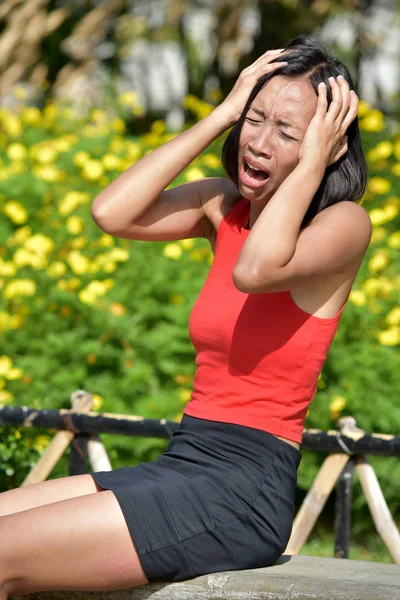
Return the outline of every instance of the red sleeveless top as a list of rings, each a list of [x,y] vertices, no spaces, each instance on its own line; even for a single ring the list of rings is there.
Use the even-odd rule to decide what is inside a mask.
[[[339,320],[347,301],[336,316],[328,318],[314,316],[298,307],[292,298],[290,291],[250,294],[239,291],[233,283],[232,273],[243,244],[250,230],[245,229],[250,217],[250,201],[243,198],[223,217],[217,232],[214,259],[207,278],[190,314],[189,333],[196,352],[196,369],[191,398],[183,411],[188,415],[200,418],[243,425],[267,431],[275,435],[301,443],[305,417],[309,406],[317,390],[317,381],[338,326]]]

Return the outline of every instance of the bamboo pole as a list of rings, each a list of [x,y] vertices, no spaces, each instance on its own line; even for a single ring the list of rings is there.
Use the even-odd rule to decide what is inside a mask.
[[[331,492],[342,471],[349,459],[348,454],[331,454],[326,458],[321,467],[294,520],[292,531],[288,544],[284,554],[297,555],[306,541]]]
[[[377,531],[385,543],[392,557],[396,564],[400,564],[400,534],[390,512],[373,468],[368,462],[368,457],[356,456],[356,468],[362,488],[366,497],[369,508],[376,527]]]
[[[72,425],[71,430],[57,432],[44,453],[32,469],[21,485],[22,487],[46,480],[48,476],[72,440],[75,434]],[[79,389],[71,395],[72,406],[72,410],[63,412],[67,418],[68,413],[75,412],[85,412],[89,411],[93,403],[93,396]]]

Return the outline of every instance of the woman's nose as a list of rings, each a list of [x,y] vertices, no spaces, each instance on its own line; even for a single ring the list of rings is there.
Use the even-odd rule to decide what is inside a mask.
[[[253,152],[259,155],[264,155],[268,157],[271,155],[271,133],[266,129],[261,130],[263,131],[258,131],[256,135],[249,141],[248,145]]]

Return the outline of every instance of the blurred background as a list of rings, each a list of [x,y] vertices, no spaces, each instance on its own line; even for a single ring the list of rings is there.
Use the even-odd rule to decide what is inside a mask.
[[[91,202],[100,190],[138,159],[208,114],[227,94],[242,70],[268,49],[284,47],[295,35],[306,34],[322,42],[351,69],[360,100],[359,115],[363,144],[369,167],[368,187],[362,201],[373,222],[373,237],[323,370],[305,423],[308,428],[335,429],[338,417],[351,414],[365,432],[400,435],[400,215],[400,0],[355,1],[301,0],[1,0],[0,11],[0,404],[49,409],[70,408],[70,393],[81,388],[93,394],[97,411],[179,420],[191,392],[196,357],[186,328],[189,314],[213,260],[209,245],[203,240],[150,243],[115,238],[100,231],[91,217]],[[0,431],[0,492],[19,486],[48,445],[55,430],[3,427]],[[376,531],[356,476],[354,488],[350,558],[394,562]],[[113,435],[102,436],[114,469],[153,459],[166,447],[166,441]],[[396,458],[370,457],[395,522],[400,525],[400,464]],[[333,556],[333,493],[301,554]],[[222,135],[170,185],[209,176],[225,176],[220,161]],[[295,502],[299,507],[326,456],[304,450]],[[52,478],[68,475],[68,451],[50,474]]]

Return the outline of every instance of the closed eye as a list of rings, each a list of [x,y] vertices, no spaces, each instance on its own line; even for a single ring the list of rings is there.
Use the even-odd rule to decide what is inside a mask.
[[[291,137],[284,133],[285,132],[280,131],[280,134],[286,139],[294,141],[298,141],[296,139]]]
[[[251,123],[261,123],[261,121],[252,119],[248,117],[246,117],[245,120]]]

